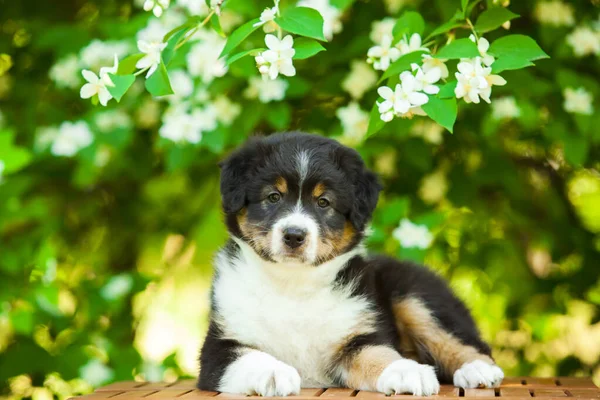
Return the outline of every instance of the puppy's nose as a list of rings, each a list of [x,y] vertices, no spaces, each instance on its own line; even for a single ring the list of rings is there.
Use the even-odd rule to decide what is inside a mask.
[[[300,247],[305,241],[306,235],[306,231],[302,229],[294,227],[291,227],[284,230],[284,234],[283,238],[286,245],[293,249]]]

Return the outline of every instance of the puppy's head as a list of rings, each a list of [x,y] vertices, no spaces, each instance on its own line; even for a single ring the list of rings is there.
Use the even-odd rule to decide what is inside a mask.
[[[330,139],[301,133],[287,133],[256,139],[252,139],[221,163],[221,190],[223,207],[230,233],[248,243],[263,259],[274,262],[292,262],[310,265],[318,265],[350,250],[358,244],[363,237],[366,224],[369,220],[377,202],[380,186],[376,176],[368,170],[357,152]]]

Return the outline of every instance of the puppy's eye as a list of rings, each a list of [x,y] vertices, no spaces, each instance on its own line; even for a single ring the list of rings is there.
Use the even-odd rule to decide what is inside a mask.
[[[322,208],[325,208],[329,206],[330,204],[330,202],[325,198],[319,198],[317,202],[318,206]]]
[[[281,197],[281,196],[279,193],[275,192],[273,193],[272,193],[268,196],[268,200],[272,203],[276,203],[280,201]]]

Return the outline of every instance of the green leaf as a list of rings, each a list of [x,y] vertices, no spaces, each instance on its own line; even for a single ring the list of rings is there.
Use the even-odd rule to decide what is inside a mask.
[[[473,58],[480,56],[480,54],[477,48],[476,44],[467,38],[463,38],[454,41],[440,49],[435,56],[436,58],[447,59]]]
[[[146,55],[143,53],[137,53],[127,57],[119,62],[117,73],[119,75],[125,75],[132,74],[136,69],[136,65],[139,60]]]
[[[225,134],[222,129],[218,128],[210,132],[203,132],[201,144],[209,149],[214,153],[219,155],[223,151],[225,144]]]
[[[285,103],[279,103],[269,107],[267,112],[266,118],[270,125],[275,129],[281,131],[288,129],[291,119],[291,109],[289,105]]]
[[[475,28],[478,32],[483,33],[491,31],[501,26],[506,22],[518,17],[520,16],[514,13],[507,9],[503,7],[495,7],[487,10],[480,15],[475,25]]]
[[[164,64],[165,63],[161,63],[158,68],[146,81],[145,86],[149,93],[155,97],[169,95],[174,93],[171,86],[167,70]]]
[[[253,49],[240,52],[233,55],[227,58],[226,63],[228,66],[248,55],[250,55],[254,56],[261,52],[265,50],[264,48],[260,48],[258,49]]]
[[[261,25],[255,26],[255,24],[259,23],[261,19],[257,18],[244,24],[231,33],[227,40],[226,44],[221,53],[219,57],[224,57],[231,53],[234,49],[238,47],[248,36],[261,27]]]
[[[382,120],[378,108],[377,104],[375,104],[372,109],[370,115],[368,128],[367,132],[366,137],[370,137],[379,131],[384,127],[386,123]]]
[[[488,53],[499,58],[506,57],[511,57],[525,59],[529,61],[533,61],[549,57],[530,36],[518,35],[509,35],[496,40],[491,45]]]
[[[421,36],[423,32],[425,27],[425,22],[422,16],[417,12],[412,11],[408,11],[403,13],[397,21],[393,29],[393,34],[395,41],[399,40],[403,36],[409,34],[417,33]]]
[[[411,64],[416,63],[420,64],[422,60],[422,55],[426,53],[423,51],[414,51],[416,52],[407,53],[391,64],[380,79],[379,82],[381,82],[386,79],[395,75],[398,75],[403,72],[411,69]]]
[[[317,39],[322,41],[326,41],[323,32],[323,28],[324,20],[320,13],[314,9],[306,7],[290,7],[282,12],[281,16],[276,18],[275,21],[281,28],[287,31],[298,35]]]
[[[587,140],[583,137],[571,135],[564,142],[564,150],[565,158],[571,165],[576,166],[580,166],[585,163],[586,159],[588,158],[589,144]]]
[[[169,64],[175,54],[177,45],[184,36],[188,33],[188,29],[183,29],[175,34],[169,39],[165,48],[162,52],[161,57],[162,61],[165,65]]]
[[[457,80],[448,82],[441,87],[437,97],[441,99],[448,99],[455,98],[455,92],[454,92],[458,82]]]
[[[15,172],[30,164],[32,157],[31,153],[24,148],[18,147],[13,144],[14,138],[14,133],[11,131],[0,131],[0,159],[4,165],[3,175],[4,174]]]
[[[431,38],[438,35],[442,34],[459,27],[463,26],[464,23],[453,19],[443,24],[430,33],[424,41],[426,42]]]
[[[306,38],[298,38],[294,43],[295,54],[293,58],[296,59],[305,59],[313,56],[318,53],[326,50],[320,43],[315,40]]]
[[[463,15],[466,15],[467,8],[468,6],[469,0],[461,0],[461,6],[463,11]]]
[[[455,98],[449,99],[440,99],[431,95],[428,102],[421,107],[429,117],[452,133],[453,133],[453,127],[457,117],[457,103]]]
[[[118,103],[123,96],[135,81],[136,77],[132,74],[128,75],[115,75],[109,73],[109,76],[114,85],[115,86],[106,86],[109,92]]]
[[[214,14],[213,14],[210,20],[211,25],[215,32],[216,32],[222,37],[226,37],[226,36],[221,26],[218,15],[216,13]]]
[[[524,58],[508,56],[503,57],[499,58],[492,64],[492,73],[499,73],[506,70],[513,70],[525,68],[531,66],[535,66],[532,62]]]
[[[176,27],[167,33],[165,35],[163,38],[163,42],[167,42],[174,34],[182,30],[187,30],[197,25],[198,22],[193,19],[192,19],[183,24]]]

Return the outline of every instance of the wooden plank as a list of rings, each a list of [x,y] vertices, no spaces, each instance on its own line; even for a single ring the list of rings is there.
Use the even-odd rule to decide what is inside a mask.
[[[319,388],[302,388],[299,395],[301,397],[318,397],[324,393],[325,389]]]
[[[116,396],[112,397],[112,398],[120,400],[129,399],[137,399],[141,398],[146,397],[156,392],[156,390],[132,390],[130,391],[126,391],[121,393]]]
[[[545,377],[541,378],[537,377],[526,377],[522,379],[524,379],[526,383],[526,386],[533,387],[556,387],[557,385],[556,380],[557,382],[557,378],[551,377]]]
[[[214,397],[219,394],[218,392],[206,391],[196,389],[184,394],[179,398],[186,400],[193,400],[210,397]]]
[[[560,386],[568,387],[585,388],[595,389],[599,389],[593,382],[591,378],[587,377],[576,378],[574,377],[558,377],[557,380]]]
[[[322,393],[320,397],[332,398],[333,397],[343,397],[345,398],[349,397],[353,397],[355,390],[351,389],[343,388],[328,388]]]
[[[459,397],[460,395],[460,389],[457,387],[452,386],[454,385],[441,385],[439,395],[438,393],[437,397],[452,397],[450,398]]]
[[[120,390],[112,390],[110,391],[99,391],[88,394],[83,396],[79,396],[73,397],[73,399],[78,398],[94,399],[95,400],[111,398],[120,394],[124,393],[124,391]]]
[[[524,387],[501,387],[500,390],[500,397],[531,397],[531,395],[530,390]]]
[[[147,382],[124,381],[122,382],[116,382],[100,388],[96,389],[96,392],[103,391],[111,391],[118,390],[122,391],[129,390],[134,390],[147,384]]]
[[[355,397],[359,399],[366,399],[364,400],[371,399],[379,399],[386,398],[390,397],[384,394],[379,392],[363,391],[359,391],[356,395]]]
[[[144,397],[151,400],[159,400],[173,399],[178,398],[186,394],[191,392],[192,390],[188,389],[182,390],[173,389],[169,388],[162,390],[156,392],[151,395]]]
[[[168,389],[188,390],[192,390],[196,389],[196,380],[194,379],[188,379],[184,380],[180,380],[171,384],[167,385]]]
[[[600,399],[600,390],[596,389],[566,389],[567,393],[576,398],[583,399]]]
[[[567,397],[567,395],[564,390],[558,389],[541,389],[537,388],[539,389],[533,389],[533,397]]]
[[[526,378],[522,377],[505,377],[501,385],[503,387],[524,387],[525,382],[524,384]]]
[[[495,390],[493,389],[465,389],[464,392],[464,397],[495,397]]]

